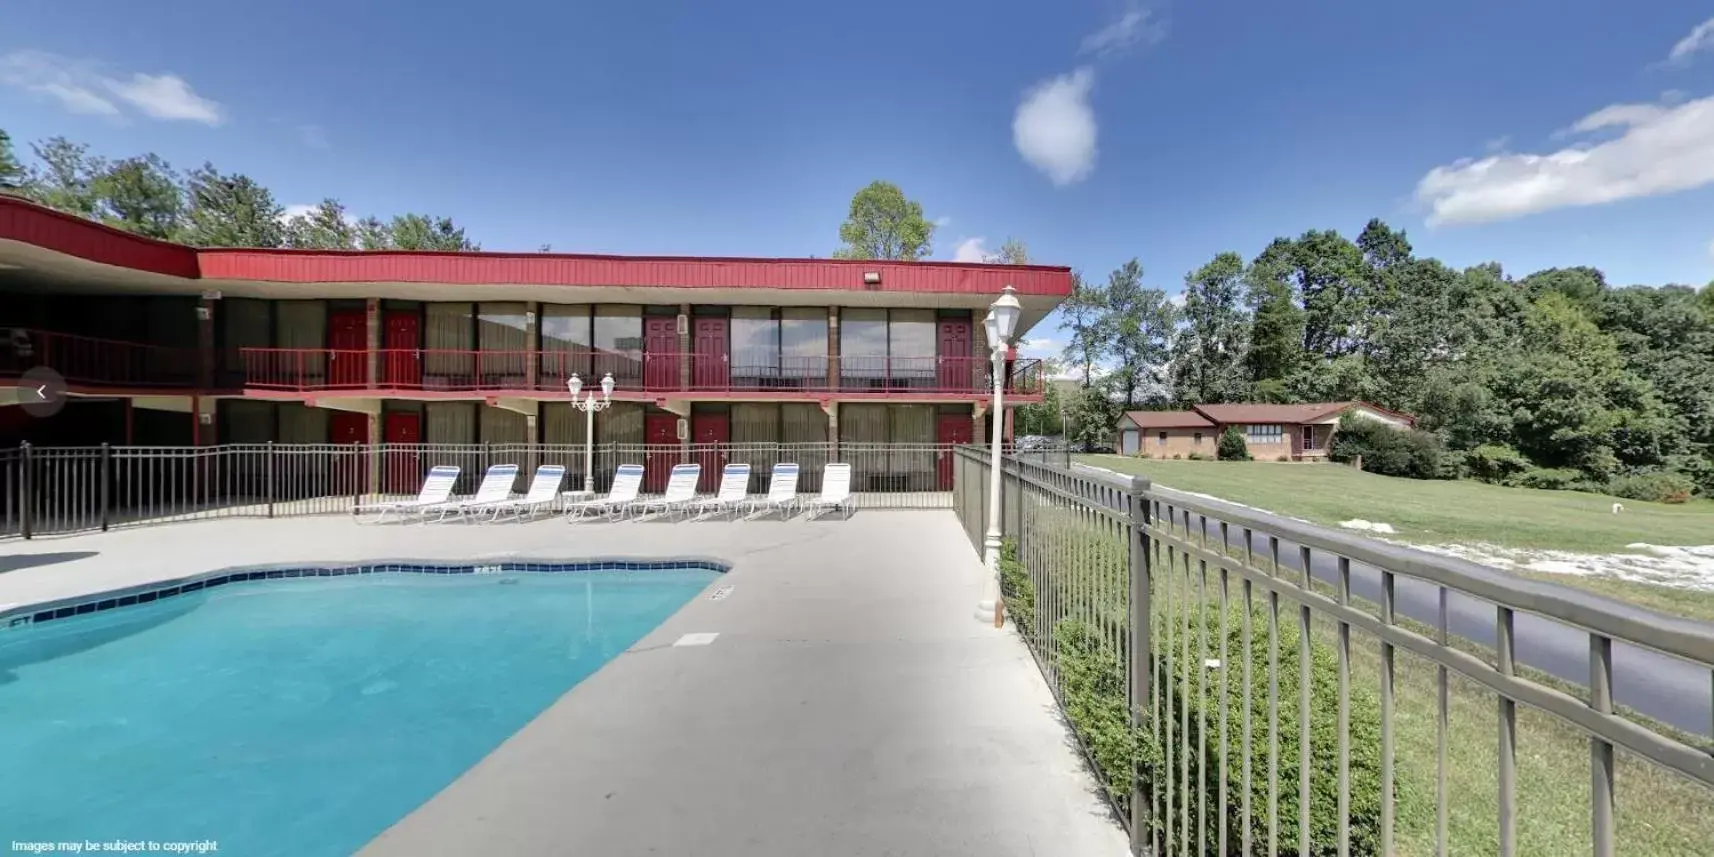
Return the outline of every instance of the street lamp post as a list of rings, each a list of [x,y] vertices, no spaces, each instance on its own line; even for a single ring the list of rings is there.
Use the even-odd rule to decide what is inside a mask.
[[[995,627],[1003,627],[1004,608],[1000,590],[1001,517],[1004,364],[1021,310],[1012,286],[1006,285],[1000,297],[992,304],[984,323],[992,360],[993,398],[991,412],[992,429],[990,448],[991,467],[990,473],[988,521],[983,547],[985,574],[983,600],[979,602],[975,617],[980,621],[992,621]]]
[[[583,385],[580,377],[573,373],[567,383],[573,406],[586,414],[584,492],[593,495],[595,491],[593,459],[594,445],[594,414],[611,406],[611,394],[615,384],[611,373],[606,373],[601,382],[601,398],[597,399],[592,389],[584,399],[578,399]]]

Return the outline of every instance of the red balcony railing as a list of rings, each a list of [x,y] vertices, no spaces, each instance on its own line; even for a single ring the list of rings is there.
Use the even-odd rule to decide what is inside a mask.
[[[852,393],[980,395],[991,391],[990,360],[971,357],[807,357],[590,351],[519,351],[435,350],[241,349],[244,384],[250,388],[305,392],[351,390],[400,390],[456,392],[561,391],[572,374],[579,374],[591,389],[609,372],[621,391],[751,393]],[[1010,361],[1007,390],[1015,394],[1037,394],[1043,389],[1040,360]]]
[[[185,388],[198,386],[201,363],[197,348],[153,345],[21,328],[0,328],[0,376],[15,377],[35,368],[50,368],[72,385],[124,388]]]

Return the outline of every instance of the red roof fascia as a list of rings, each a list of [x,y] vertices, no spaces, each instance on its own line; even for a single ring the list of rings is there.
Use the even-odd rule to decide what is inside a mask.
[[[0,194],[0,239],[11,240],[99,263],[141,271],[185,278],[196,278],[198,274],[197,250],[185,246],[143,237],[75,216],[39,206],[25,200]]]
[[[367,282],[690,288],[749,288],[971,294],[990,295],[1011,284],[1020,296],[1065,297],[1071,293],[1070,268],[1054,266],[808,259],[661,257],[526,253],[198,249],[141,237],[12,197],[0,196],[0,238],[18,241],[95,262],[178,277],[299,283]],[[879,273],[879,284],[865,284],[865,273]]]

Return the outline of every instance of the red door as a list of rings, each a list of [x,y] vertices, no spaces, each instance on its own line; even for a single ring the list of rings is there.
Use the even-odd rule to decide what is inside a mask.
[[[677,416],[670,413],[646,413],[644,422],[646,451],[643,489],[645,493],[658,493],[663,491],[670,477],[670,470],[680,459],[679,442],[677,438]]]
[[[957,392],[980,392],[980,388],[975,385],[977,361],[972,358],[971,323],[969,319],[946,319],[940,321],[938,327],[938,386],[942,391]]]
[[[390,493],[415,494],[419,489],[424,473],[421,467],[421,453],[415,446],[421,443],[421,413],[407,411],[390,411],[385,414],[383,430],[384,443],[388,445],[385,455],[384,468],[386,491]]]
[[[676,317],[644,317],[644,390],[677,390],[680,384],[679,371],[679,341],[676,326]]]
[[[347,447],[336,454],[336,466],[334,472],[334,491],[341,494],[362,493],[365,489],[368,471],[366,446],[369,442],[369,418],[366,414],[347,411],[331,411],[329,418],[329,439],[331,443]]]
[[[726,413],[702,413],[692,415],[692,442],[698,446],[696,459],[702,466],[698,487],[702,492],[711,493],[717,490],[727,455],[726,445],[730,443],[730,416]]]
[[[395,388],[419,388],[421,383],[421,318],[416,312],[392,311],[386,313],[383,326],[383,376],[387,386]]]
[[[730,387],[730,361],[728,319],[723,317],[695,319],[693,330],[693,376],[695,389],[724,391]]]
[[[937,434],[937,442],[942,447],[936,450],[938,490],[952,490],[954,481],[954,469],[955,453],[946,445],[970,444],[973,440],[973,422],[970,416],[952,414],[943,414],[938,417]]]
[[[336,388],[360,388],[366,386],[367,368],[367,322],[365,309],[334,310],[328,315],[327,342],[329,351],[328,386]]]

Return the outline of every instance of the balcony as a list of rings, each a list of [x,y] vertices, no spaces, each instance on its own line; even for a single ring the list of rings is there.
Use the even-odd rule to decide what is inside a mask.
[[[6,341],[0,343],[0,377],[18,377],[33,369],[46,368],[58,373],[69,386],[87,388],[169,390],[197,387],[201,362],[196,348],[154,345],[19,328],[6,328]]]
[[[736,362],[724,355],[590,351],[506,351],[283,349],[239,349],[242,383],[246,389],[304,393],[350,391],[457,393],[560,393],[573,373],[592,380],[612,373],[620,395],[693,393],[787,397],[793,394],[835,394],[865,396],[983,396],[991,392],[990,360],[972,357],[784,357],[755,362]],[[1041,360],[1020,359],[1008,363],[1007,391],[1014,395],[1039,395],[1044,387]]]

